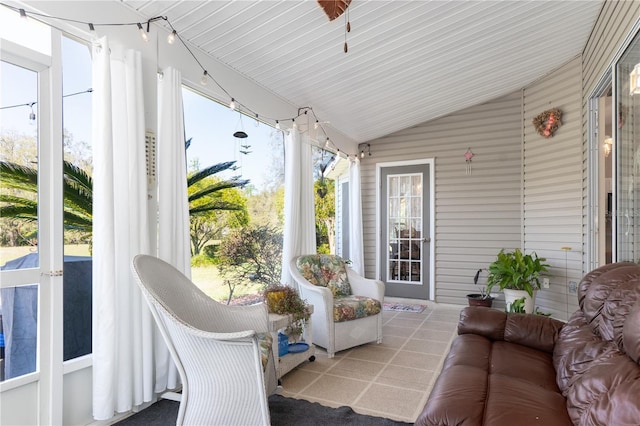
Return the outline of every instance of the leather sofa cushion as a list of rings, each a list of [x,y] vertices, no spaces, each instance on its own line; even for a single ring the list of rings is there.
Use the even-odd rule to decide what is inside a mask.
[[[551,355],[546,352],[515,344],[502,341],[497,341],[475,334],[462,334],[454,340],[424,410],[416,422],[417,425],[497,425],[536,424],[553,426],[558,425],[564,426],[571,425],[566,409],[565,399],[557,388]]]
[[[476,334],[495,341],[502,340],[513,343],[517,343],[533,349],[541,350],[551,354],[564,322],[538,315],[516,314],[510,314],[494,309],[476,309],[466,308],[461,311],[457,334]]]

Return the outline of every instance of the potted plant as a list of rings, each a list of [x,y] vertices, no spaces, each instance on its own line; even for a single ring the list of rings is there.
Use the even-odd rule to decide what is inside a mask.
[[[536,253],[528,254],[524,254],[519,248],[511,252],[505,252],[504,249],[499,252],[495,261],[490,264],[488,269],[489,273],[487,280],[487,286],[491,287],[496,286],[505,293],[506,308],[508,312],[513,301],[525,297],[525,312],[529,313],[533,313],[533,309],[535,297],[535,291],[540,290],[540,274],[546,272],[549,265],[544,263],[547,259],[538,257]]]
[[[491,307],[494,297],[490,295],[490,293],[492,286],[487,285],[481,288],[481,293],[477,293],[467,294],[467,297],[469,306],[478,306]],[[480,274],[483,270],[479,268],[474,277],[474,284],[477,285]]]
[[[305,302],[300,296],[297,290],[289,286],[283,285],[270,285],[265,289],[264,294],[269,312],[284,315],[291,315],[291,324],[285,328],[284,333],[288,336],[291,343],[297,342],[300,338],[304,329],[305,322],[310,319],[310,313]]]

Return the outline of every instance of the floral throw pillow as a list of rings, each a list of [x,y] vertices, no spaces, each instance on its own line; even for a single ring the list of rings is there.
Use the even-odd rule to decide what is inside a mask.
[[[330,289],[334,297],[347,296],[352,294],[351,288],[347,276],[346,266],[344,260],[338,256],[332,255],[318,254],[320,255],[307,255],[299,257],[297,261],[297,267],[301,274],[311,283],[315,285],[319,285]]]

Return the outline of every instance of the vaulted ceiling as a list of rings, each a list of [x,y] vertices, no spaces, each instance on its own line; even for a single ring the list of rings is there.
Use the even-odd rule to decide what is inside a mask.
[[[480,0],[422,1],[386,0],[375,1],[353,0],[344,15],[331,22],[315,0],[244,1],[146,1],[128,0],[121,3],[147,19],[158,15],[166,16],[182,38],[225,65],[296,106],[311,106],[317,116],[330,122],[330,126],[353,142],[367,141],[518,90],[554,70],[581,53],[602,6],[602,1]],[[345,35],[345,15],[350,20],[351,32]],[[343,50],[346,35],[348,54]]]

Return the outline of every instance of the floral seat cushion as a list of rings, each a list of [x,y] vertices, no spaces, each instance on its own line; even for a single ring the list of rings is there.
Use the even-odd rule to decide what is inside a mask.
[[[318,254],[320,255],[310,255],[300,256],[297,261],[297,266],[302,276],[312,284],[329,288],[332,293],[334,298],[344,296],[348,296],[352,294],[351,287],[348,280],[346,266],[344,260],[338,256]]]
[[[270,332],[264,333],[255,333],[258,339],[260,350],[263,372],[265,372],[269,358],[271,354],[273,343],[273,338]]]
[[[333,313],[335,322],[340,322],[352,320],[378,314],[381,310],[381,303],[377,300],[363,296],[349,295],[351,296],[334,297],[334,306]]]

